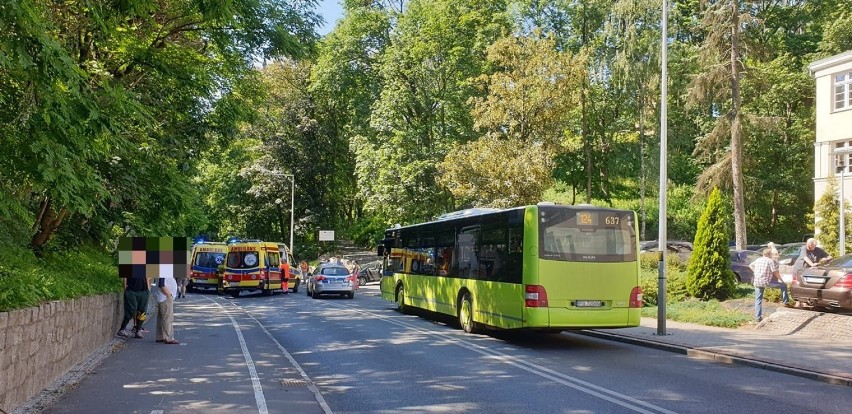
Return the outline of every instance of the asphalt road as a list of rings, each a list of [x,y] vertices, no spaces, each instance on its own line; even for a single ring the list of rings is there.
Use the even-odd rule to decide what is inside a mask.
[[[266,297],[251,294],[234,299],[210,294],[191,294],[176,304],[176,336],[184,345],[154,344],[152,332],[145,340],[130,340],[44,412],[51,413],[463,413],[707,413],[728,412],[775,413],[791,412],[848,413],[852,402],[850,389],[760,369],[695,359],[672,353],[568,333],[556,335],[466,335],[449,321],[399,313],[377,295],[377,284],[363,287],[353,300],[331,297],[315,300],[301,293]]]

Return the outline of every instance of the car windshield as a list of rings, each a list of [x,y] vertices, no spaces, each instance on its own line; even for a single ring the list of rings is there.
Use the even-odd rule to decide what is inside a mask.
[[[749,264],[758,259],[762,257],[762,254],[757,252],[749,252],[744,255],[743,260],[744,263]]]
[[[320,274],[328,276],[344,276],[349,275],[349,271],[343,267],[325,267],[321,269]]]
[[[779,255],[784,256],[788,255],[797,254],[800,252],[801,248],[804,244],[796,244],[798,245],[794,245],[786,246],[779,251]]]

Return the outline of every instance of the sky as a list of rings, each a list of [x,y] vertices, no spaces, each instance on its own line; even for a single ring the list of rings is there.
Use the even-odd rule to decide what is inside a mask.
[[[325,21],[325,25],[318,28],[318,33],[323,36],[330,32],[334,27],[338,19],[342,17],[343,13],[343,9],[340,0],[319,0],[318,3],[317,12],[322,16]]]

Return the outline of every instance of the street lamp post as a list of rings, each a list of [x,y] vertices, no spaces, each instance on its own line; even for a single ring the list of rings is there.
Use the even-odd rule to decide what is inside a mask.
[[[278,209],[278,214],[279,228],[280,232],[279,234],[282,241],[284,240],[284,224],[283,219],[282,208],[281,203],[282,205],[283,201],[281,198],[276,198],[275,203]]]
[[[283,176],[289,178],[291,182],[291,197],[290,220],[290,235],[289,244],[290,254],[293,254],[294,225],[294,211],[295,189],[295,178],[293,174],[279,173],[275,173],[271,175],[278,176]],[[279,197],[275,202],[280,205],[281,200]],[[282,240],[283,238],[283,225],[282,227]]]

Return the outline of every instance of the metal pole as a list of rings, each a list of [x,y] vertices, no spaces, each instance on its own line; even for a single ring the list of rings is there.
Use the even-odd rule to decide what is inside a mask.
[[[291,181],[291,193],[290,226],[290,254],[293,255],[294,224],[294,209],[295,179],[294,175],[290,175]]]
[[[839,240],[839,251],[841,256],[845,255],[845,210],[844,205],[845,199],[844,190],[846,167],[845,162],[841,173],[839,209],[840,207],[839,216]]]
[[[658,267],[658,320],[657,335],[666,335],[666,262],[667,240],[667,9],[667,0],[662,0],[661,30],[661,96],[660,119],[660,155],[659,188],[659,228],[658,247],[660,251]]]

